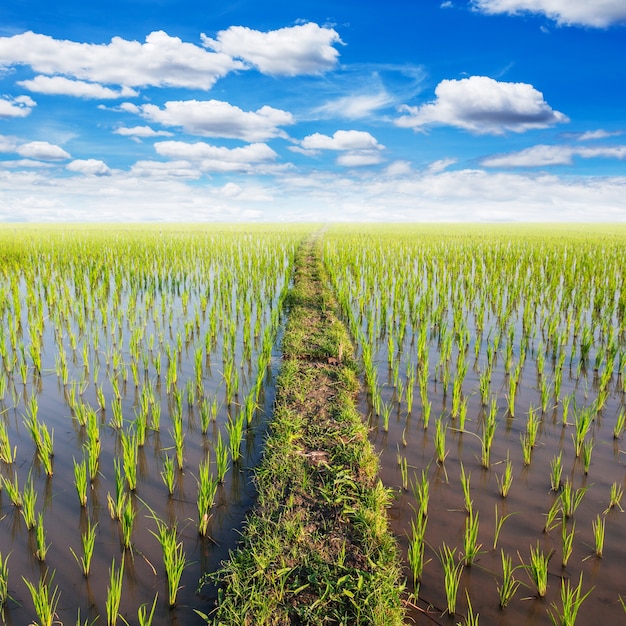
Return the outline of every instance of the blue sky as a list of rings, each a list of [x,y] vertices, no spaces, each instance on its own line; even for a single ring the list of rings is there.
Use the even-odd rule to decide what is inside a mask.
[[[7,0],[0,8],[0,221],[288,220],[393,221],[624,221],[626,217],[626,4],[625,0],[486,0],[358,2],[284,1],[200,3],[176,0],[82,1]]]

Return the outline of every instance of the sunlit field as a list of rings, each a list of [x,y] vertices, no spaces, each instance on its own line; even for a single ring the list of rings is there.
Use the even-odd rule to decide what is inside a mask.
[[[281,325],[282,302],[288,289],[295,249],[309,229],[292,227],[3,227],[0,231],[0,472],[0,600],[6,624],[45,623],[46,613],[65,623],[122,624],[120,615],[133,624],[203,624],[194,607],[208,613],[216,597],[209,584],[198,590],[202,575],[215,571],[234,543],[255,494],[250,473],[258,461],[262,437],[272,406],[272,380],[279,362],[274,351]]]
[[[349,326],[359,348],[367,390],[362,407],[368,416],[372,438],[381,456],[383,481],[399,494],[389,514],[402,547],[414,619],[419,623],[475,614],[489,624],[570,624],[578,611],[579,622],[620,623],[624,618],[623,564],[625,559],[623,502],[626,369],[626,231],[623,227],[537,226],[441,226],[333,227],[325,237],[324,261]]]

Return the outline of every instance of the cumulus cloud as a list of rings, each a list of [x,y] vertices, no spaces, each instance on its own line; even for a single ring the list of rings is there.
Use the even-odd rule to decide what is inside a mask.
[[[71,158],[71,155],[59,146],[50,143],[45,141],[33,141],[17,146],[16,151],[21,157],[46,161],[52,161],[63,160]]]
[[[375,111],[393,104],[395,99],[387,92],[384,90],[374,94],[365,94],[346,96],[330,101],[315,109],[315,113],[325,116],[338,117],[349,119],[359,119],[370,116]]]
[[[238,25],[219,32],[215,39],[202,35],[202,41],[206,47],[234,58],[241,59],[264,74],[288,76],[307,74],[320,74],[331,69],[336,65],[339,54],[333,44],[342,43],[337,32],[331,28],[321,27],[313,22],[266,32],[262,32]]]
[[[35,101],[28,96],[20,96],[13,98],[5,96],[0,98],[0,118],[24,117],[28,116],[36,105]]]
[[[96,83],[91,83],[79,80],[73,80],[60,76],[49,77],[49,76],[38,75],[34,79],[19,81],[17,84],[33,92],[49,95],[64,95],[84,98],[87,99],[112,99],[136,96],[138,92],[128,87],[124,86],[118,91],[108,88]]]
[[[258,142],[277,137],[286,137],[285,133],[280,127],[296,123],[293,116],[288,112],[265,105],[256,111],[245,111],[226,102],[215,100],[204,101],[188,100],[186,101],[167,101],[163,109],[149,103],[138,107],[129,103],[122,107],[127,111],[136,113],[149,121],[166,126],[183,128],[188,133],[202,136],[240,139],[251,142]]]
[[[545,15],[560,25],[576,25],[603,28],[614,24],[626,22],[626,6],[622,0],[484,0],[473,0],[474,7],[481,12],[489,14],[504,14],[516,15],[522,13],[532,13]]]
[[[67,170],[89,176],[110,176],[111,172],[110,168],[103,161],[95,159],[77,159],[69,163],[66,167]]]
[[[210,52],[200,46],[185,42],[162,31],[156,31],[149,34],[143,43],[115,37],[107,44],[93,44],[62,40],[29,31],[12,37],[0,37],[0,68],[21,65],[29,66],[37,73],[49,76],[60,75],[92,83],[121,85],[127,87],[166,86],[209,90],[220,77],[236,69],[244,69],[244,64],[221,52]]]
[[[278,156],[275,151],[265,144],[258,143],[232,149],[216,146],[203,142],[189,143],[177,141],[165,141],[154,144],[157,153],[168,158],[191,161],[198,163],[203,172],[223,172],[250,171],[252,167],[260,164],[273,162]]]
[[[583,158],[607,158],[626,159],[626,146],[602,147],[581,147],[550,145],[538,145],[513,153],[490,157],[482,161],[482,166],[507,168],[518,167],[539,167],[544,166],[567,165],[571,164],[575,156]]]
[[[156,131],[148,126],[136,126],[131,128],[121,127],[113,131],[116,134],[139,138],[148,138],[162,136],[173,136],[173,133],[164,130]]]
[[[301,143],[302,148],[312,150],[368,150],[375,149],[380,150],[384,148],[369,132],[352,130],[339,130],[334,133],[332,137],[319,133],[315,133],[304,138]]]
[[[474,76],[459,80],[442,80],[435,90],[436,100],[421,106],[412,107],[404,105],[399,109],[406,114],[395,120],[397,126],[419,130],[430,125],[450,125],[479,134],[502,134],[506,131],[523,132],[528,130],[545,128],[555,124],[570,121],[564,114],[553,110],[543,98],[543,94],[529,84],[500,82],[488,77],[480,76]]]

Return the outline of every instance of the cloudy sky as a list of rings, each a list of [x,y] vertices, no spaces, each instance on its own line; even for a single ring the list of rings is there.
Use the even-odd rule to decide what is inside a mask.
[[[481,221],[626,221],[626,0],[363,0],[245,0],[213,2],[178,0],[77,1],[5,0],[0,7],[0,221],[288,220]]]

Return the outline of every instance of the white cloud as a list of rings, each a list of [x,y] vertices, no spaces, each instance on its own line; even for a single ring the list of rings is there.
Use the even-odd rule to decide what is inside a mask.
[[[215,100],[203,101],[190,100],[186,101],[167,101],[163,109],[151,104],[146,104],[139,107],[125,103],[127,112],[136,112],[145,119],[165,126],[180,127],[189,133],[201,136],[231,138],[252,142],[264,141],[276,137],[286,137],[286,133],[278,127],[295,123],[293,116],[288,112],[265,105],[256,111],[245,111],[226,102]]]
[[[59,76],[50,77],[41,75],[37,75],[34,79],[19,81],[17,84],[33,92],[49,95],[64,95],[89,99],[115,99],[123,97],[130,97],[138,95],[136,91],[128,87],[123,87],[118,91],[108,88],[96,83],[91,83],[78,80],[73,80]]]
[[[109,44],[92,44],[61,40],[29,31],[12,37],[0,37],[0,68],[21,65],[28,65],[37,73],[47,75],[61,75],[95,83],[120,85],[128,87],[167,86],[209,90],[220,77],[234,70],[245,68],[243,64],[220,52],[210,52],[199,46],[185,42],[162,31],[156,31],[149,34],[143,43],[114,37]]]
[[[16,152],[22,157],[43,160],[51,160],[49,161],[63,160],[71,158],[70,154],[60,147],[45,141],[34,141],[29,143],[21,144],[16,148]]]
[[[594,131],[588,131],[583,133],[576,137],[578,141],[587,141],[592,140],[603,139],[616,136],[619,136],[623,133],[620,131],[615,131],[611,132],[601,129]]]
[[[148,126],[136,126],[131,128],[121,127],[113,131],[116,134],[133,137],[144,138],[148,138],[162,136],[167,136],[165,137],[173,136],[173,133],[164,130],[156,131]]]
[[[379,153],[375,151],[361,150],[363,151],[350,151],[338,156],[337,161],[338,164],[346,167],[359,167],[373,165],[380,163],[382,159]]]
[[[619,23],[626,22],[626,5],[623,0],[473,0],[473,4],[478,10],[488,14],[495,14],[504,13],[514,15],[526,12],[543,14],[555,21],[560,25],[572,25],[589,26],[602,28]]]
[[[110,176],[111,172],[110,168],[103,161],[95,159],[89,159],[81,160],[77,159],[69,163],[66,167],[67,170],[89,176]]]
[[[352,130],[338,130],[332,136],[317,133],[307,136],[302,140],[301,145],[305,150],[368,150],[375,149],[380,150],[384,148],[369,132]]]
[[[194,180],[201,177],[201,172],[197,165],[193,165],[189,161],[181,160],[164,162],[148,160],[142,160],[135,163],[131,168],[130,172],[131,176],[139,178],[152,178],[158,181],[163,181],[169,179],[187,179]]]
[[[366,94],[346,96],[330,101],[319,107],[314,112],[324,116],[339,117],[347,119],[359,119],[370,116],[373,112],[380,109],[391,105],[395,100],[390,94],[385,91],[380,91],[379,93],[373,94]]]
[[[584,147],[537,145],[515,153],[490,157],[482,161],[482,165],[488,167],[535,167],[561,165],[568,165],[572,163],[575,156],[586,158],[607,158],[626,159],[626,146],[604,147],[596,147],[592,148]]]
[[[474,76],[459,80],[444,80],[435,88],[436,100],[418,107],[401,106],[399,110],[407,114],[395,120],[398,126],[417,130],[430,125],[450,125],[479,134],[502,134],[507,130],[517,132],[545,128],[555,124],[569,121],[565,115],[552,109],[545,101],[542,93],[529,84],[500,82],[488,77],[480,76]]]
[[[443,159],[437,160],[429,164],[427,170],[431,173],[437,173],[442,172],[452,165],[456,163],[457,159],[452,158]]]
[[[205,46],[234,58],[242,59],[263,73],[273,75],[293,76],[305,74],[319,74],[334,68],[339,54],[332,44],[342,43],[338,34],[334,29],[321,27],[313,22],[272,31],[262,32],[238,25],[219,32],[214,40],[202,34],[202,40]]]
[[[17,139],[13,137],[0,135],[0,152],[5,153],[9,153],[15,151],[19,143]]]
[[[162,156],[175,159],[183,159],[198,163],[203,172],[222,172],[251,171],[255,165],[274,162],[278,155],[270,147],[262,143],[258,143],[232,149],[215,146],[202,142],[197,142],[192,144],[178,141],[164,141],[155,144],[156,152]]]
[[[5,96],[0,98],[0,118],[24,117],[28,116],[36,105],[35,101],[27,96],[20,96],[13,98]]]

